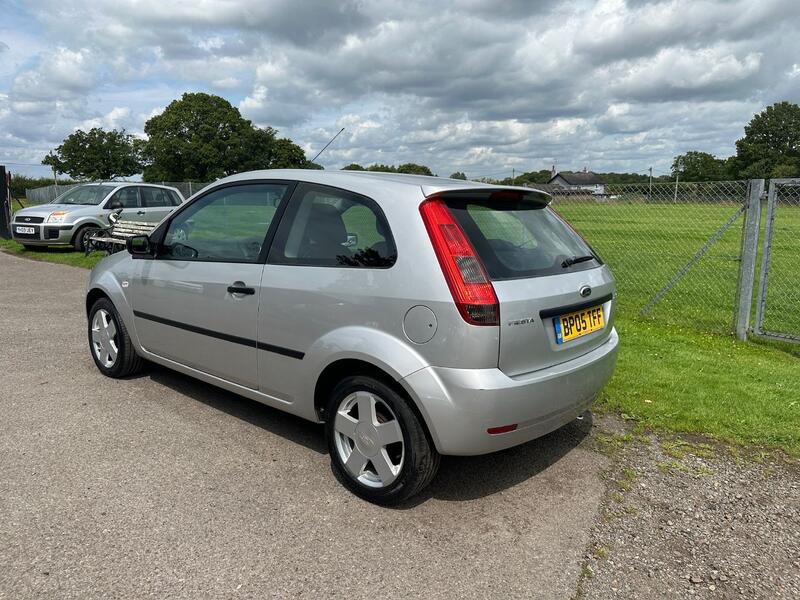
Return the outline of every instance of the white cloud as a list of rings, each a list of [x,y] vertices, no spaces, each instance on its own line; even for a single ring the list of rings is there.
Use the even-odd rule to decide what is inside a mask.
[[[800,101],[800,39],[795,32],[800,5],[796,0],[592,0],[538,1],[444,0],[436,4],[414,0],[394,4],[371,0],[174,0],[41,0],[27,8],[17,5],[21,23],[37,23],[35,28],[16,27],[0,33],[0,131],[20,142],[17,147],[44,152],[76,127],[123,127],[140,136],[146,120],[184,92],[201,90],[224,95],[256,124],[275,126],[313,155],[343,126],[346,130],[319,160],[329,168],[351,162],[422,162],[443,174],[465,169],[471,177],[512,168],[548,168],[553,161],[563,167],[628,170],[668,169],[673,154],[695,148],[726,156],[753,112],[776,100]]]

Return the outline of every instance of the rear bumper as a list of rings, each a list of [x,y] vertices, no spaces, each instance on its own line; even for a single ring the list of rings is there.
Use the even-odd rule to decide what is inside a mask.
[[[613,328],[608,341],[591,352],[567,362],[543,370],[511,378],[498,369],[460,369],[428,367],[409,375],[402,381],[419,402],[439,453],[453,455],[475,455],[493,452],[524,443],[553,431],[573,420],[589,408],[595,397],[611,377],[616,361],[619,337]],[[489,435],[487,428],[517,424],[517,429],[507,433]]]

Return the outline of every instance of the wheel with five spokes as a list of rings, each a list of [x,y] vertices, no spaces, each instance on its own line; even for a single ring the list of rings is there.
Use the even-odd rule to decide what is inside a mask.
[[[403,395],[383,382],[368,376],[353,376],[344,379],[336,386],[330,396],[327,408],[326,434],[334,473],[342,484],[357,495],[371,502],[384,505],[398,504],[416,494],[430,483],[437,471],[440,459],[420,418]]]
[[[144,361],[136,353],[124,323],[117,312],[112,302],[106,298],[100,298],[94,304],[89,312],[88,327],[88,337],[91,354],[94,361],[99,370],[108,377],[119,378],[134,374],[141,370]]]

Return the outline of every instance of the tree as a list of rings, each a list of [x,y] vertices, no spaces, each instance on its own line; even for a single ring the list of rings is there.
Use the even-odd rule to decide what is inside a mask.
[[[342,170],[352,170],[378,172],[400,173],[426,175],[433,176],[432,171],[426,166],[413,163],[407,163],[397,166],[376,163],[365,168],[359,164],[352,163],[342,168]]]
[[[456,171],[450,175],[450,178],[453,179],[466,180],[467,178],[464,172]]]
[[[800,105],[783,101],[768,107],[760,113],[756,114],[745,128],[745,136],[736,142],[736,155],[733,166],[739,178],[760,178],[800,176]]]
[[[144,129],[149,138],[143,145],[142,153],[146,162],[143,174],[144,181],[209,181],[243,171],[274,168],[321,168],[307,160],[302,149],[287,138],[277,139],[275,130],[270,127],[260,128],[241,116],[238,109],[219,96],[202,93],[185,93],[181,98],[170,103],[164,111],[148,120]]]
[[[714,155],[705,152],[695,151],[690,151],[685,154],[679,155],[674,158],[671,171],[673,179],[679,171],[680,173],[680,178],[685,181],[699,182],[702,181],[720,181],[726,179],[727,172],[725,159],[717,159]]]
[[[413,163],[406,163],[398,166],[396,170],[398,173],[411,174],[434,176],[433,172],[426,166]]]
[[[42,164],[53,167],[57,172],[64,173],[79,179],[104,180],[130,176],[140,172],[141,166],[138,146],[132,136],[122,131],[114,130],[106,131],[101,128],[93,128],[87,132],[78,129],[65,138],[62,144],[42,160]]]

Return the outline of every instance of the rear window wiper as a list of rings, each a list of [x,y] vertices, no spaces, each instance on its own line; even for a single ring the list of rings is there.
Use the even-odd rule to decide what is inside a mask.
[[[561,264],[562,268],[567,268],[575,264],[597,259],[594,255],[585,255],[583,256],[575,256],[564,259]]]

